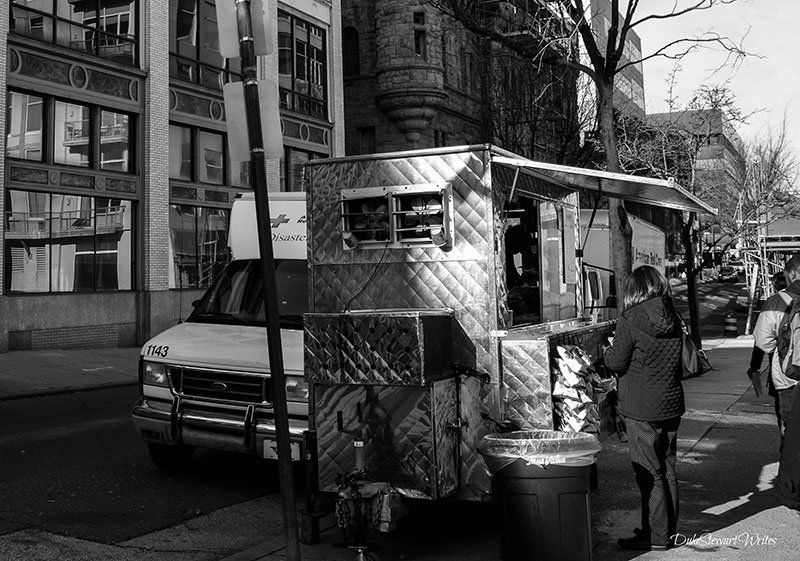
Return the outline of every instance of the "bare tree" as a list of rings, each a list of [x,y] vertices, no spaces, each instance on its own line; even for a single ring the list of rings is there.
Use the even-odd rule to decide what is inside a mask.
[[[691,0],[670,2],[661,10],[640,7],[640,0],[609,0],[610,13],[606,14],[608,25],[593,21],[590,9],[590,0],[514,0],[503,2],[492,0],[425,0],[432,6],[460,22],[466,29],[495,41],[538,65],[552,65],[581,72],[589,77],[596,87],[599,136],[605,156],[606,169],[613,172],[622,172],[614,123],[615,115],[614,87],[616,76],[627,68],[654,57],[663,57],[680,60],[701,46],[710,45],[728,52],[728,63],[736,63],[747,54],[739,44],[712,31],[696,37],[677,38],[635,61],[626,57],[626,45],[630,34],[643,25],[660,20],[689,16],[694,13],[733,3],[738,0]],[[617,291],[621,294],[622,283],[631,269],[631,230],[624,204],[618,199],[609,199],[611,237],[611,267],[615,272]]]
[[[768,212],[771,219],[780,218],[797,212],[796,196],[793,192],[797,171],[797,159],[788,146],[785,126],[779,131],[749,145],[741,144],[733,127],[746,119],[736,107],[735,98],[726,85],[700,87],[686,106],[680,109],[673,104],[671,112],[651,116],[647,123],[632,119],[621,118],[618,123],[619,149],[622,167],[626,172],[662,178],[675,178],[691,192],[718,209],[716,217],[698,217],[693,213],[675,212],[675,219],[680,228],[687,279],[687,292],[690,314],[689,322],[696,341],[700,345],[697,293],[697,279],[703,268],[702,256],[696,255],[696,249],[704,244],[706,252],[718,247],[724,253],[745,235],[753,222],[762,220]]]

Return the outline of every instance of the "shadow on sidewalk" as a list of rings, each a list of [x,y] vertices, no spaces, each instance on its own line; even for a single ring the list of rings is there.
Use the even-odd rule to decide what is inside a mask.
[[[767,415],[756,422],[749,416],[728,416],[720,418],[691,449],[679,451],[678,469],[680,504],[678,523],[678,540],[682,547],[648,559],[674,558],[692,559],[692,552],[707,554],[723,549],[730,553],[730,547],[690,542],[702,536],[712,536],[717,540],[733,540],[743,532],[771,536],[791,543],[797,536],[779,536],[780,524],[763,528],[763,518],[749,519],[780,506],[771,488],[777,471],[779,439],[777,429]],[[639,495],[627,454],[627,446],[613,436],[604,446],[600,459],[600,485],[592,498],[597,540],[593,558],[612,561],[634,559],[646,552],[624,551],[615,546],[618,538],[632,536],[632,528],[640,526]],[[788,511],[777,509],[769,517],[790,517]],[[681,429],[690,430],[689,424],[696,421],[684,419]]]

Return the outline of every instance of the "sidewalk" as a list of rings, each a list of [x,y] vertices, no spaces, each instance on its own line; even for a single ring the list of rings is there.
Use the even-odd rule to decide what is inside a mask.
[[[138,383],[138,365],[139,347],[127,348],[74,349],[64,350],[17,351],[0,354],[0,401],[82,390],[91,388],[120,386]]]

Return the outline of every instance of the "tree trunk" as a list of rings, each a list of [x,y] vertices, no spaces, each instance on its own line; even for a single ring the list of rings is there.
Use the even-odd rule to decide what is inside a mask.
[[[632,250],[631,246],[632,230],[623,201],[619,199],[609,198],[608,203],[608,209],[610,237],[610,267],[614,272],[616,282],[617,308],[620,314],[623,310],[623,285],[632,268]],[[613,81],[597,83],[598,101],[598,118],[606,159],[607,171],[618,173],[622,171],[619,159],[616,134],[614,126]]]
[[[687,296],[689,315],[689,327],[694,341],[698,348],[702,348],[702,340],[700,334],[698,307],[697,278],[702,269],[695,264],[694,238],[693,231],[694,213],[691,213],[689,222],[681,227],[681,234],[684,247],[684,254],[687,288]]]

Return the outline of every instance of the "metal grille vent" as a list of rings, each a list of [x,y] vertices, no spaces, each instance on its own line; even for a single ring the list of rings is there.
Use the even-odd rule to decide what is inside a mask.
[[[251,374],[187,368],[172,368],[170,373],[176,392],[184,397],[210,399],[232,402],[260,404],[271,403],[270,387],[269,378]]]

